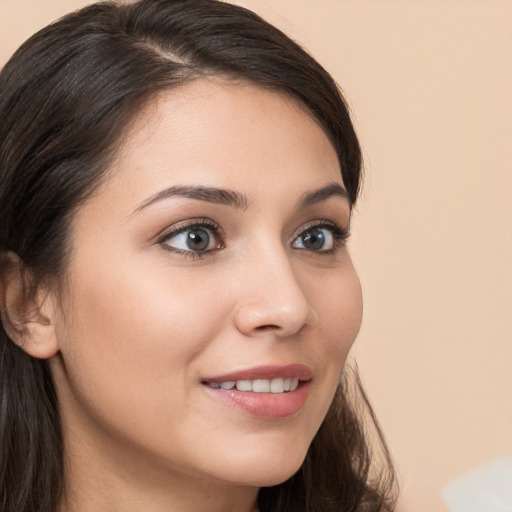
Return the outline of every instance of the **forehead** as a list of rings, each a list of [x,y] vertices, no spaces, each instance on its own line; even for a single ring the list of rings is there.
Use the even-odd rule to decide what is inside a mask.
[[[319,124],[299,102],[284,94],[252,85],[214,81],[199,80],[161,94],[146,107],[133,122],[122,141],[115,161],[110,170],[108,182],[120,189],[132,189],[134,195],[154,193],[160,186],[177,184],[222,186],[251,194],[268,192],[274,186],[303,189],[316,187],[333,182],[342,183],[340,168],[335,150]]]

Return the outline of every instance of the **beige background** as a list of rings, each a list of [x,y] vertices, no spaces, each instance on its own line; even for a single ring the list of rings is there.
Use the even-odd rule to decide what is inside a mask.
[[[495,457],[512,453],[512,164],[512,1],[506,0],[249,0],[239,2],[262,14],[306,46],[337,78],[347,95],[364,148],[367,174],[363,197],[355,217],[352,248],[364,287],[366,319],[355,350],[365,381],[399,467],[403,486],[402,510],[425,512],[446,510],[440,498],[442,487],[456,476]],[[90,2],[75,0],[0,0],[0,60],[1,64],[27,36],[59,15]]]

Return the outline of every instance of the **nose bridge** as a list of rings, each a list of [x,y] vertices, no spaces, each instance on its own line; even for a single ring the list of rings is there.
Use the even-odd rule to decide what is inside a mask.
[[[298,332],[306,325],[313,325],[317,321],[317,316],[298,280],[289,255],[281,244],[261,244],[264,246],[255,252],[245,261],[244,282],[243,291],[236,315],[237,328],[246,334],[255,334],[263,332],[272,331],[281,336],[288,336]]]

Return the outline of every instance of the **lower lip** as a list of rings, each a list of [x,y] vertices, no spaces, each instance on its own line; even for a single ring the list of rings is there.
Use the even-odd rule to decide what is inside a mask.
[[[309,395],[310,385],[310,381],[301,381],[296,390],[284,393],[260,393],[239,391],[235,389],[228,390],[216,389],[203,385],[206,390],[214,396],[229,405],[242,410],[254,416],[266,419],[276,419],[289,417],[294,415],[300,411],[304,405]]]

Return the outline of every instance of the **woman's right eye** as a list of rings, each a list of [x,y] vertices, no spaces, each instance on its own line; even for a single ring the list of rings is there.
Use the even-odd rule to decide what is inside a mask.
[[[219,249],[223,247],[218,228],[203,223],[179,227],[175,230],[168,233],[165,236],[160,242],[164,247],[167,250],[193,256],[199,256],[212,250]]]

